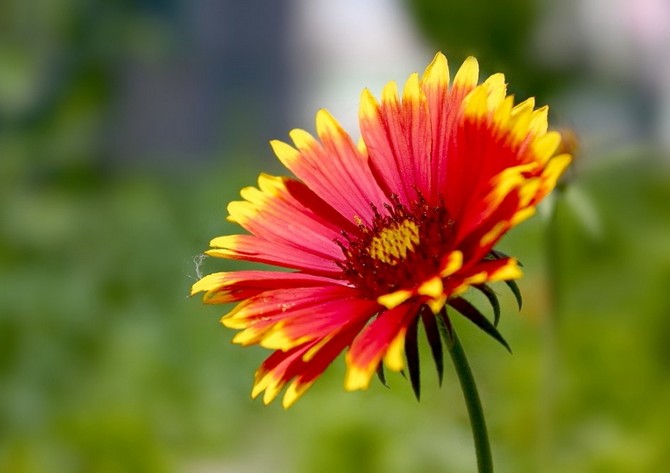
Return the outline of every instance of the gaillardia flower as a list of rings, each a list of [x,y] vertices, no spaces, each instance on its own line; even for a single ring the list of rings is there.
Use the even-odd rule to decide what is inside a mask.
[[[517,291],[512,281],[522,275],[516,260],[492,249],[507,231],[531,215],[539,201],[552,190],[571,158],[568,154],[556,155],[561,134],[547,130],[547,106],[536,109],[532,98],[516,105],[512,96],[507,96],[504,75],[495,73],[478,86],[478,63],[472,56],[463,63],[450,86],[447,59],[438,53],[421,77],[415,73],[408,78],[400,98],[394,81],[386,85],[378,102],[368,89],[362,93],[359,117],[362,137],[357,145],[325,109],[316,114],[316,137],[298,128],[290,132],[292,144],[274,140],[271,145],[280,160],[298,179],[260,174],[257,187],[243,188],[242,200],[228,204],[229,218],[249,233],[213,238],[208,255],[279,266],[293,271],[247,270],[209,274],[194,284],[192,293],[204,292],[204,303],[238,303],[221,321],[226,326],[240,331],[232,340],[244,346],[257,344],[274,351],[257,370],[252,396],[264,393],[264,402],[270,403],[289,382],[282,402],[286,408],[304,393],[339,354],[346,350],[346,390],[366,389],[376,371],[384,381],[382,366],[396,372],[407,368],[418,395],[417,323],[422,322],[441,377],[442,353],[439,331],[449,327],[446,305],[451,307],[504,344],[495,326],[462,296],[470,286],[481,291],[491,302],[498,318],[498,302],[489,282],[506,281]]]

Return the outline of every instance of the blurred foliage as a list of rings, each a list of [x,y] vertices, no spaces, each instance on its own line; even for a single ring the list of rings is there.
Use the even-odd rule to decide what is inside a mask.
[[[107,128],[113,118],[115,100],[125,65],[130,61],[159,57],[169,40],[165,22],[151,6],[153,2],[60,0],[11,0],[0,3],[0,153],[5,157],[11,157],[13,163],[30,161],[43,173],[63,173],[101,164],[109,160]],[[17,178],[15,173],[26,169],[5,164],[1,179]],[[30,168],[31,175],[38,171]]]
[[[547,63],[539,64],[534,57],[536,53],[532,48],[539,9],[538,0],[473,0],[466,2],[458,0],[406,0],[407,9],[413,16],[423,33],[436,49],[443,51],[455,68],[468,56],[473,54],[487,69],[482,72],[486,75],[496,72],[504,72],[509,83],[514,88],[510,91],[523,99],[534,95],[543,104],[551,92],[561,86],[565,86],[566,78],[558,69],[548,70]]]
[[[154,2],[80,2],[73,0],[3,2],[0,6],[0,335],[0,473],[277,471],[282,472],[397,472],[472,471],[474,457],[466,414],[454,374],[447,369],[444,386],[439,390],[434,373],[425,368],[422,402],[415,402],[409,384],[399,376],[390,376],[391,390],[376,384],[367,392],[346,393],[342,391],[343,367],[340,359],[296,406],[285,413],[278,404],[267,407],[248,398],[254,370],[267,353],[230,345],[232,334],[217,324],[224,307],[204,307],[186,294],[199,273],[240,267],[229,262],[206,260],[199,267],[197,258],[211,236],[237,231],[224,220],[226,202],[237,197],[239,187],[252,183],[259,169],[236,168],[183,169],[178,173],[118,168],[104,147],[105,125],[112,117],[115,77],[123,58],[156,44],[161,28],[145,14]],[[500,248],[522,259],[527,277],[520,282],[526,302],[520,317],[503,289],[504,317],[500,327],[516,353],[512,357],[464,321],[456,321],[477,377],[488,416],[497,471],[515,473],[664,471],[670,460],[670,379],[669,375],[670,285],[670,173],[648,156],[632,155],[626,160],[591,168],[574,184],[590,199],[600,219],[601,236],[590,235],[567,198],[556,202],[551,238],[547,237],[547,223],[537,216],[510,235]],[[515,58],[522,65],[503,68],[524,79],[519,38],[498,42],[498,36],[529,29],[489,25],[499,8],[490,4],[468,30],[463,19],[462,43],[450,55],[466,54],[466,39],[476,45],[475,29],[487,27],[490,49],[476,54]],[[517,21],[530,21],[530,15],[520,14]]]

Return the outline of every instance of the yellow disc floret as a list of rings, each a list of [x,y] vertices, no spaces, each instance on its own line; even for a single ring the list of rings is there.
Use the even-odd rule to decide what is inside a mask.
[[[390,227],[384,229],[376,236],[371,240],[368,252],[371,257],[391,265],[397,264],[399,260],[405,259],[409,251],[413,251],[420,242],[418,226],[412,220],[406,219],[405,220]]]

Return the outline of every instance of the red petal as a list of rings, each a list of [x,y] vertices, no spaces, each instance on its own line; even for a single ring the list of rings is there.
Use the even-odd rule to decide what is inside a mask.
[[[214,304],[234,302],[244,300],[255,296],[263,292],[278,289],[287,289],[320,286],[327,284],[337,284],[341,282],[330,278],[301,273],[291,273],[276,271],[269,271],[249,270],[247,271],[219,272],[205,276],[193,285],[191,295],[200,292],[205,292],[203,299],[204,303]]]
[[[383,357],[387,354],[389,349],[394,341],[403,336],[411,322],[418,315],[418,304],[406,303],[382,313],[355,338],[346,357],[348,367],[346,383],[346,388],[350,390],[367,388],[371,378]]]
[[[414,74],[408,79],[401,102],[398,98],[395,82],[390,83],[384,88],[381,104],[377,103],[369,91],[363,91],[359,115],[362,135],[367,147],[372,167],[375,171],[378,178],[383,183],[387,195],[397,194],[405,205],[415,198],[417,189],[424,195],[429,195],[431,174],[430,163],[430,147],[431,141],[429,119],[426,98],[419,85],[418,75]]]
[[[322,110],[317,115],[317,130],[321,143],[302,130],[292,130],[291,135],[297,149],[277,140],[272,142],[273,149],[284,165],[288,168],[322,199],[335,209],[348,220],[353,221],[356,216],[369,224],[374,214],[370,204],[380,207],[386,202],[386,197],[376,182],[368,165],[366,156],[360,153],[349,136],[326,111]]]
[[[334,260],[320,255],[309,253],[305,249],[292,246],[282,243],[265,240],[252,235],[232,235],[215,238],[210,244],[214,249],[207,250],[206,254],[217,257],[265,263],[320,274],[338,274],[342,272]]]

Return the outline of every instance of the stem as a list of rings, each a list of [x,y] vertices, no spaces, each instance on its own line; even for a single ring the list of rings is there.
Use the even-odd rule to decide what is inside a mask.
[[[553,436],[555,420],[554,411],[557,373],[559,369],[556,334],[556,330],[562,314],[561,299],[562,288],[560,279],[562,258],[560,240],[561,219],[559,214],[565,194],[563,187],[557,187],[553,201],[553,206],[547,226],[545,235],[546,239],[545,243],[549,297],[549,303],[546,315],[541,321],[543,350],[541,354],[540,391],[537,444],[538,458],[538,466],[542,465],[545,470],[554,471],[546,465],[552,465],[553,451]]]
[[[473,435],[479,473],[493,473],[493,465],[491,452],[485,420],[475,381],[464,351],[459,339],[444,310],[442,318],[446,324],[446,330],[442,331],[446,340],[446,344],[455,367],[464,396],[468,412]]]

